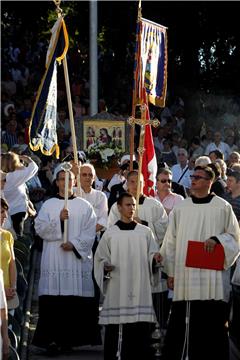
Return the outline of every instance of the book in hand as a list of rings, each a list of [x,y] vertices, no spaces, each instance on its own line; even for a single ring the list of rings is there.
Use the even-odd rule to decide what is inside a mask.
[[[189,239],[188,244],[186,259],[186,267],[200,268],[204,269],[219,270],[223,270],[224,268],[224,256],[225,258],[224,250],[223,246],[220,244],[216,244],[212,253],[208,252],[204,249],[204,242],[198,241],[194,241],[190,240]]]

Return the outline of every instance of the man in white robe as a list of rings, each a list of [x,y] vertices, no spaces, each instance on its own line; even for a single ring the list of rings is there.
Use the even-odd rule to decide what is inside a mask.
[[[73,189],[74,175],[71,171],[69,178],[68,201],[66,210],[64,206],[65,172],[60,169],[56,175],[56,182],[59,192],[57,196],[45,201],[35,221],[35,227],[37,234],[43,238],[43,247],[41,263],[39,286],[39,319],[33,341],[35,345],[46,348],[51,354],[57,352],[60,348],[64,351],[70,347],[91,344],[95,344],[97,337],[97,321],[91,311],[94,305],[94,286],[92,276],[93,261],[92,256],[92,249],[96,232],[96,216],[92,207],[86,200],[73,196]],[[63,243],[64,219],[68,219],[68,233],[67,242]],[[74,330],[73,322],[77,324],[78,332]]]
[[[108,207],[107,198],[105,194],[101,191],[94,189],[92,186],[96,177],[95,169],[94,169],[93,165],[85,163],[80,168],[80,182],[81,186],[80,193],[81,198],[87,200],[93,207],[97,218],[96,233],[99,235],[100,232],[106,229],[107,225],[108,213]]]
[[[167,331],[163,360],[172,360],[186,358],[197,360],[203,359],[207,360],[218,359],[225,360],[229,359],[228,339],[226,323],[228,318],[228,305],[230,290],[230,268],[239,254],[240,244],[239,226],[230,204],[214,194],[210,194],[210,189],[214,179],[214,173],[210,168],[197,166],[193,171],[191,191],[194,195],[184,200],[173,209],[169,221],[169,225],[160,252],[163,257],[164,267],[168,277],[168,286],[174,290],[172,309]],[[185,266],[188,241],[193,240],[203,242],[205,251],[212,252],[217,244],[222,244],[225,255],[224,264],[224,270],[212,270]]]
[[[167,228],[168,220],[168,216],[163,206],[160,202],[155,199],[147,196],[143,195],[144,180],[142,175],[140,178],[140,192],[138,212],[138,217],[134,217],[136,221],[147,226],[152,230],[155,240],[160,248]],[[161,272],[159,271],[156,278],[152,287],[154,306],[156,314],[160,327],[164,327],[165,319],[166,317],[165,304],[167,296],[167,281],[163,277]],[[134,170],[129,172],[127,176],[127,186],[128,192],[136,198],[137,193],[137,189],[138,171]],[[118,209],[117,202],[111,208],[108,219],[108,226],[115,224],[120,218],[120,213]]]
[[[151,289],[151,283],[153,264],[160,261],[160,257],[158,252],[158,247],[154,239],[151,229],[134,221],[134,216],[136,204],[135,198],[131,194],[123,193],[118,200],[118,209],[121,215],[121,219],[113,226],[108,229],[102,236],[95,254],[94,265],[94,272],[96,280],[101,290],[105,296],[99,323],[106,325],[104,351],[104,360],[110,360],[119,359],[124,360],[135,359],[151,359],[150,338],[150,323],[155,322],[155,317],[152,300]],[[110,272],[110,279],[104,281],[104,271]]]

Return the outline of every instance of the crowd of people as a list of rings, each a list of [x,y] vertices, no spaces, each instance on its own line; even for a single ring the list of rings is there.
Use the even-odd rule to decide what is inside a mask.
[[[172,360],[187,357],[192,360],[217,358],[223,360],[229,359],[229,331],[236,344],[240,342],[239,333],[240,263],[238,258],[240,249],[239,223],[240,219],[240,140],[234,126],[229,126],[219,131],[204,126],[189,139],[185,137],[187,124],[183,99],[177,98],[161,111],[151,108],[151,117],[159,117],[160,126],[152,130],[158,168],[154,198],[143,194],[144,181],[140,176],[140,197],[137,205],[138,171],[137,150],[134,157],[133,170],[130,171],[129,155],[124,155],[119,161],[119,172],[110,179],[99,179],[93,166],[82,151],[78,150],[78,164],[74,163],[64,84],[60,79],[58,86],[58,105],[57,130],[60,153],[60,160],[31,152],[29,145],[29,129],[31,113],[40,79],[40,68],[45,61],[46,43],[37,40],[35,47],[29,47],[27,37],[19,44],[13,42],[3,45],[2,58],[3,63],[1,112],[2,118],[1,163],[1,265],[0,282],[2,355],[7,360],[9,348],[7,324],[7,310],[13,312],[19,305],[17,290],[17,271],[14,247],[16,241],[23,241],[26,229],[31,233],[36,247],[41,254],[41,264],[39,286],[39,318],[33,341],[34,345],[44,348],[52,355],[69,351],[73,347],[85,345],[98,345],[102,343],[101,327],[105,325],[104,348],[104,360],[140,358],[151,359],[154,355],[151,334],[159,328],[165,336],[162,358]],[[224,250],[224,262],[220,270],[185,266],[189,240],[202,241],[206,254],[214,253],[216,247],[221,246]],[[75,127],[88,114],[89,100],[89,85],[87,80],[75,75],[73,68],[70,75]],[[63,162],[69,162],[71,166],[69,179],[67,208],[64,200],[66,171]],[[115,98],[110,111],[123,115]],[[106,110],[106,104],[102,99],[99,103],[99,111]],[[67,242],[63,240],[66,223],[68,223]],[[139,130],[136,125],[135,143],[137,149]],[[104,144],[108,141],[107,134],[101,129]],[[72,325],[73,321],[79,325],[77,333]],[[77,187],[77,177],[80,181],[80,188]]]
[[[16,243],[23,244],[26,231],[31,234],[34,248],[38,251],[41,261],[38,291],[39,305],[38,321],[32,342],[35,346],[45,349],[48,356],[66,352],[83,345],[101,345],[104,337],[104,360],[154,359],[154,339],[163,338],[162,360],[229,359],[229,336],[239,348],[240,300],[240,137],[235,125],[216,130],[205,124],[190,137],[186,135],[188,121],[184,101],[178,97],[168,100],[165,109],[150,108],[151,118],[158,118],[161,124],[152,131],[158,168],[154,198],[143,195],[144,181],[140,175],[139,204],[136,203],[138,184],[138,148],[139,127],[135,127],[136,150],[131,171],[128,153],[119,159],[119,171],[110,179],[100,179],[84,152],[78,149],[78,165],[74,161],[64,79],[59,70],[58,87],[57,135],[60,148],[60,159],[32,152],[29,147],[29,129],[32,110],[43,72],[48,44],[26,32],[19,42],[13,31],[11,38],[3,38],[2,49],[1,109],[1,159],[0,290],[1,318],[0,358],[9,359],[8,318],[19,306],[18,281],[19,270],[16,257]],[[70,51],[69,71],[75,126],[77,129],[84,116],[89,114],[89,82],[85,74],[77,75],[79,70],[78,58]],[[220,247],[224,252],[224,260],[218,269],[186,265],[189,241],[201,242],[206,256],[213,255]],[[128,116],[128,104],[114,97],[108,108],[115,115]],[[98,143],[107,144],[112,140],[106,129],[101,127]],[[66,205],[65,195],[66,169],[64,162],[70,163]],[[93,129],[88,128],[88,146],[96,140]],[[99,100],[99,112],[107,110],[106,101]],[[116,127],[114,137],[121,141],[121,129]]]
[[[237,139],[231,145],[221,140],[221,132],[212,133],[208,131],[206,136],[192,138],[189,147],[176,137],[181,137],[179,126],[185,126],[182,119],[177,126],[169,115],[164,125],[164,119],[154,136],[158,167],[155,196],[149,197],[143,194],[144,180],[140,175],[140,197],[137,205],[138,171],[137,153],[134,157],[133,168],[130,172],[130,155],[124,155],[119,162],[119,172],[110,179],[99,179],[93,166],[82,151],[78,151],[78,165],[73,162],[73,148],[68,144],[60,160],[31,152],[27,145],[10,147],[10,151],[1,152],[1,266],[3,273],[1,284],[2,310],[1,308],[3,352],[6,358],[8,346],[6,309],[17,309],[17,274],[14,251],[14,241],[22,241],[26,226],[37,240],[37,248],[41,255],[39,287],[39,317],[33,340],[33,345],[46,349],[48,354],[55,355],[83,345],[101,345],[102,339],[101,326],[105,326],[104,341],[104,359],[128,359],[136,355],[140,358],[150,359],[154,357],[151,337],[157,326],[165,336],[162,354],[162,359],[181,359],[183,355],[193,359],[229,359],[229,330],[233,339],[239,340],[239,329],[240,315],[238,302],[240,285],[239,272],[240,234],[239,230],[240,212],[240,156]],[[206,254],[214,253],[216,247],[221,246],[224,250],[224,260],[220,270],[185,266],[189,240],[202,241]],[[67,207],[65,203],[66,161],[70,164]],[[63,241],[66,221],[68,225],[66,241]],[[73,321],[78,323],[78,332],[72,325]],[[80,181],[80,189],[77,185],[77,177]],[[199,348],[199,339],[204,345]]]

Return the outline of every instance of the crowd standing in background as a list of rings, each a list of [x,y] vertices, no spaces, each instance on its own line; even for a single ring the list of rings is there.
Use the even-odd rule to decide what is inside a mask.
[[[29,147],[29,128],[31,113],[40,79],[39,63],[45,61],[46,45],[39,41],[32,49],[23,41],[21,45],[12,43],[3,49],[2,98],[1,108],[2,122],[1,163],[1,211],[2,217],[1,230],[2,266],[5,293],[0,288],[2,332],[4,357],[7,352],[5,295],[7,302],[17,294],[17,278],[15,264],[14,243],[21,242],[27,230],[40,242],[38,249],[42,253],[39,288],[39,320],[34,340],[36,345],[46,348],[52,355],[78,345],[89,344],[93,345],[101,343],[98,323],[99,287],[105,296],[99,323],[107,326],[105,344],[105,359],[113,359],[112,354],[122,349],[122,359],[129,358],[129,351],[135,351],[129,345],[130,331],[146,334],[146,342],[149,346],[149,323],[155,321],[153,309],[161,326],[167,328],[166,347],[176,351],[170,359],[181,359],[184,343],[182,324],[185,320],[186,311],[190,311],[188,303],[197,301],[192,307],[194,329],[199,309],[216,312],[213,319],[212,335],[216,344],[222,341],[222,353],[228,359],[227,329],[223,325],[227,320],[233,338],[240,344],[239,334],[240,314],[238,301],[240,294],[240,261],[235,262],[239,254],[240,188],[240,138],[231,126],[218,131],[212,128],[195,134],[189,139],[185,137],[187,120],[184,102],[181,98],[177,98],[160,112],[152,108],[151,117],[157,116],[161,122],[158,128],[152,130],[158,168],[155,198],[144,196],[142,177],[139,204],[136,203],[138,157],[136,151],[133,171],[129,172],[129,154],[125,154],[119,161],[119,171],[110,179],[98,179],[94,166],[82,151],[78,148],[78,164],[74,166],[69,121],[64,87],[59,84],[57,130],[60,149],[60,160],[32,152]],[[206,242],[210,249],[221,242],[225,251],[225,266],[223,271],[200,269],[186,272],[184,265],[186,246],[182,237]],[[76,128],[89,111],[88,80],[72,74],[71,87]],[[69,161],[73,166],[70,177],[68,210],[64,209],[64,194],[65,174],[61,167],[62,161]],[[159,318],[162,294],[173,304],[168,324]],[[204,349],[205,343],[201,334],[197,340],[191,326],[187,335],[190,342],[190,353],[195,354],[199,342]],[[67,329],[76,315],[83,329],[63,337],[61,330],[65,323]],[[69,221],[70,234],[67,243],[62,245],[63,225],[65,218]],[[65,306],[78,308],[79,312],[63,319],[61,309]],[[79,173],[81,186],[80,197],[77,196],[75,178]],[[120,293],[119,284],[126,274],[129,281]],[[105,101],[99,101],[99,111],[106,110]],[[180,319],[179,329],[173,329],[174,319]],[[108,143],[107,131],[102,131],[103,142]],[[164,306],[164,318],[168,318],[169,306]],[[216,331],[217,320],[221,322],[221,334]],[[139,133],[136,129],[135,144],[137,149]],[[143,278],[136,275],[143,265]],[[204,359],[214,359],[210,355],[201,353]],[[149,348],[143,347],[142,351],[149,355]],[[121,114],[118,107],[113,104],[117,114]],[[222,317],[218,319],[218,311],[222,312]],[[155,293],[155,302],[150,296]],[[207,328],[202,325],[202,334]],[[156,266],[160,261],[163,268]],[[137,240],[140,235],[141,247]],[[179,331],[175,338],[174,332]]]

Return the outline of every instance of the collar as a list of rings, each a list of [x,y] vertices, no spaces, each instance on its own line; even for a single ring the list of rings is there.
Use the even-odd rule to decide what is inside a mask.
[[[114,224],[118,226],[120,230],[134,230],[137,224],[137,222],[133,221],[129,223],[126,223],[120,220],[119,220]]]
[[[139,205],[142,205],[144,202],[146,198],[146,196],[142,194],[139,198]]]
[[[210,203],[213,198],[216,195],[213,193],[211,193],[206,196],[207,197],[202,198],[198,198],[193,195],[191,195],[192,202],[196,204],[201,204]]]
[[[90,192],[85,192],[83,188],[81,187],[80,186],[80,191],[86,194],[91,194],[92,193],[94,189],[93,190],[92,186]]]
[[[66,199],[58,194],[56,194],[55,198],[63,200],[64,200]],[[71,200],[76,198],[75,194],[73,194],[67,198],[69,199],[67,200]]]

